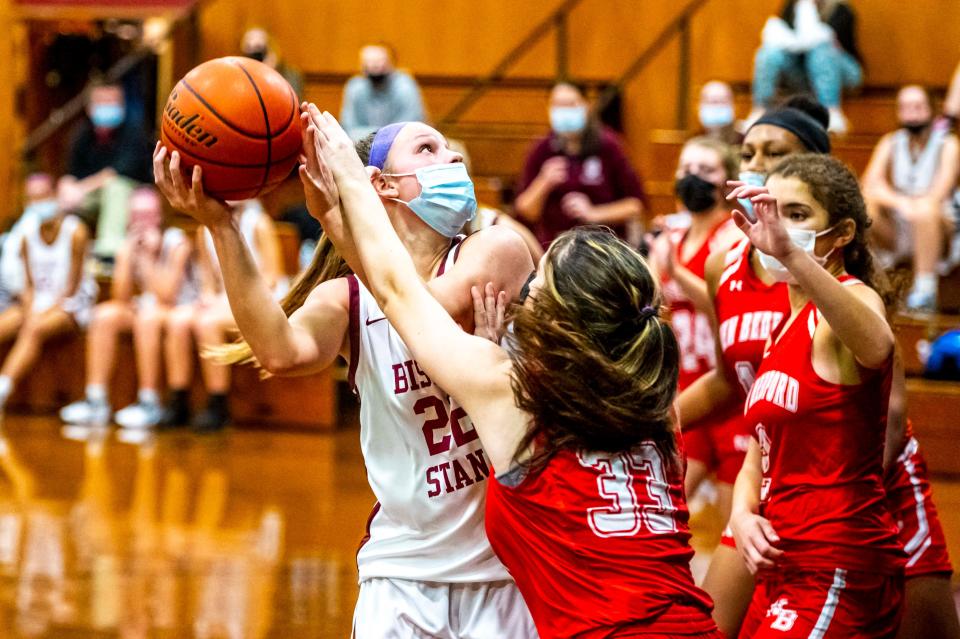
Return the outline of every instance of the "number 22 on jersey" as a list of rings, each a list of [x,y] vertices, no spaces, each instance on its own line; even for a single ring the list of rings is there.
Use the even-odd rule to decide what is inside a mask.
[[[623,537],[636,535],[644,525],[651,534],[664,534],[676,532],[677,527],[674,515],[677,509],[672,503],[661,454],[653,444],[644,442],[631,451],[614,455],[601,453],[579,452],[578,457],[580,465],[598,470],[597,485],[600,497],[609,502],[606,506],[587,508],[587,519],[592,530],[598,537]],[[645,476],[645,486],[639,487],[636,480]],[[638,497],[638,488],[645,491]]]

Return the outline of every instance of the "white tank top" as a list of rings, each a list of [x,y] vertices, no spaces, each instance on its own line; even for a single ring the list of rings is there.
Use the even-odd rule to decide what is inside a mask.
[[[484,530],[486,482],[493,471],[468,416],[444,391],[431,382],[380,309],[371,293],[352,275],[348,277],[350,292],[350,381],[360,395],[361,444],[370,485],[378,501],[368,523],[367,534],[358,553],[359,579],[392,578],[451,583],[485,582],[511,579],[492,551]],[[452,246],[438,272],[438,277],[453,264],[458,250]]]
[[[199,290],[193,259],[187,261],[184,275],[175,299],[175,305],[182,305],[190,303],[197,299]],[[183,243],[189,241],[182,229],[175,227],[169,227],[163,231],[160,252],[158,259],[159,264],[164,265],[170,260],[175,250]],[[134,267],[135,284],[140,291],[144,291],[144,284],[141,273]],[[156,301],[151,292],[142,292],[139,297],[141,301],[151,300]]]
[[[39,224],[31,226],[24,235],[27,252],[27,262],[33,286],[33,312],[41,312],[50,308],[60,298],[64,295],[68,287],[72,266],[72,243],[75,230],[81,222],[75,216],[67,215],[62,221],[56,237],[52,244],[47,244],[41,237]],[[96,283],[85,270],[75,294],[86,293],[92,288],[96,290]]]
[[[256,239],[256,227],[262,215],[266,215],[259,203],[252,202],[245,205],[239,216],[239,229],[243,238],[251,252],[255,264],[260,270],[262,257],[258,249]],[[206,247],[216,274],[220,276],[219,262],[211,235],[208,228],[204,227],[204,236],[206,243]]]
[[[908,131],[900,129],[893,134],[892,147],[892,182],[897,191],[909,196],[919,196],[925,194],[929,189],[939,166],[941,151],[948,132],[941,130],[932,131],[925,146],[917,158],[913,158],[910,152]]]

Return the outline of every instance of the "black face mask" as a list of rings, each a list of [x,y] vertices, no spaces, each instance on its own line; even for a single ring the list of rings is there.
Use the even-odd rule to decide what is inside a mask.
[[[919,121],[901,122],[900,127],[906,130],[912,135],[916,136],[922,133],[930,126],[931,122],[929,120],[925,121]]]
[[[689,174],[676,181],[675,192],[689,212],[694,213],[704,212],[710,209],[717,203],[717,186],[705,180],[694,174]]]
[[[376,88],[382,87],[385,83],[389,76],[389,73],[367,73],[366,76]]]
[[[254,60],[261,62],[265,61],[266,53],[266,49],[256,49],[258,50],[253,50],[246,53],[245,56]]]

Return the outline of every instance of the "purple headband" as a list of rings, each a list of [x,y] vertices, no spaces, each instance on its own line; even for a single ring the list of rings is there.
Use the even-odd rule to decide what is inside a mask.
[[[398,134],[410,122],[398,122],[384,126],[377,130],[372,143],[369,157],[368,166],[373,166],[383,171],[387,156]]]

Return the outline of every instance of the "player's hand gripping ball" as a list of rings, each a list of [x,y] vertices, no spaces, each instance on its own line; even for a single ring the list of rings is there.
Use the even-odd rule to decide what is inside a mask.
[[[282,75],[263,63],[245,57],[225,57],[208,61],[194,68],[176,84],[164,107],[161,125],[161,142],[170,151],[177,150],[181,157],[181,168],[188,177],[195,165],[201,165],[204,190],[210,196],[225,200],[240,200],[259,196],[279,185],[292,171],[301,152],[301,136],[297,95]]]

